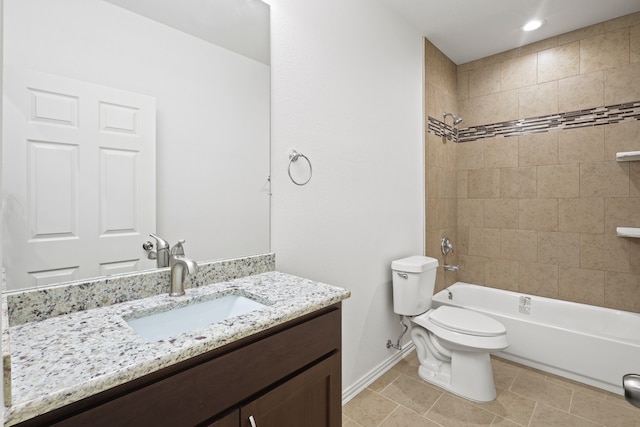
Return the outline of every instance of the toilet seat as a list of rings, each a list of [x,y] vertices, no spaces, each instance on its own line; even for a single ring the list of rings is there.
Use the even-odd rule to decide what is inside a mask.
[[[442,306],[432,311],[428,312],[430,320],[435,324],[446,329],[456,332],[477,336],[484,336],[488,337],[501,335],[506,332],[506,328],[501,323],[490,317],[474,311],[448,306]]]
[[[501,323],[483,314],[466,309],[447,306],[442,306],[412,318],[412,321],[437,336],[445,347],[454,350],[460,350],[473,352],[490,351],[499,351],[505,349],[508,345],[506,329]]]

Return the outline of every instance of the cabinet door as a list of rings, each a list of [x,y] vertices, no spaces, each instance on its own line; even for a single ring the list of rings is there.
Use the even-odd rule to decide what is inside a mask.
[[[339,427],[341,423],[341,386],[340,353],[336,354],[304,371],[283,384],[248,404],[240,408],[240,427]]]
[[[211,424],[208,425],[208,427],[238,427],[239,423],[239,412],[240,411],[236,410],[224,417],[215,421]]]

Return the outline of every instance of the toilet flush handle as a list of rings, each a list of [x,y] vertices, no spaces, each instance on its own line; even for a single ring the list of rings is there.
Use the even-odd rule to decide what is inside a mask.
[[[408,274],[406,273],[397,272],[397,275],[402,278],[404,279],[408,279]]]

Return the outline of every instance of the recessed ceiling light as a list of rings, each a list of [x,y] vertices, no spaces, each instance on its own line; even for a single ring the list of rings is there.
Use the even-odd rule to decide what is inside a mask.
[[[543,19],[533,19],[535,20],[531,20],[525,24],[522,28],[525,31],[532,31],[537,29],[541,27],[546,21]]]

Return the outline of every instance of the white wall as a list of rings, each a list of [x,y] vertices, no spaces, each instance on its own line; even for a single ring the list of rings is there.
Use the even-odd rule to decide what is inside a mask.
[[[4,65],[35,70],[154,96],[157,102],[157,233],[172,243],[184,237],[187,256],[201,260],[269,252],[269,198],[268,189],[270,114],[270,71],[268,66],[100,0],[5,0],[5,38]]]
[[[272,22],[272,249],[275,253],[278,270],[349,288],[353,296],[343,304],[343,389],[348,389],[397,352],[385,348],[387,338],[395,341],[401,329],[392,310],[390,262],[394,259],[423,252],[424,219],[423,136],[423,43],[421,35],[372,0],[270,0]],[[295,186],[287,176],[288,152],[292,147],[307,155],[313,164],[313,177],[307,186]]]

